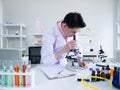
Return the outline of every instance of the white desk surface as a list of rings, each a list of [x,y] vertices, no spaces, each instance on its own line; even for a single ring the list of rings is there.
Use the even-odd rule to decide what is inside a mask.
[[[52,80],[48,80],[46,76],[40,71],[40,65],[37,65],[31,69],[34,71],[35,71],[35,87],[30,89],[26,88],[26,89],[21,88],[17,89],[13,89],[13,88],[7,90],[93,90],[91,89],[87,87],[86,87],[79,82],[78,83],[77,78],[79,78],[84,75],[84,76],[88,74],[88,70],[78,70],[80,71],[76,72],[76,76],[69,77],[65,78]],[[110,88],[108,83],[106,82],[108,81],[101,81],[99,82],[93,82],[95,83],[90,82],[90,84],[95,85],[93,86],[101,88],[98,90],[120,90],[115,88],[114,87]]]

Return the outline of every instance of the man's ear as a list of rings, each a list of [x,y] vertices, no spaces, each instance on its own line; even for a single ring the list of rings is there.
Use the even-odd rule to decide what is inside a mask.
[[[64,25],[65,29],[67,27],[68,29],[68,26],[65,22]]]

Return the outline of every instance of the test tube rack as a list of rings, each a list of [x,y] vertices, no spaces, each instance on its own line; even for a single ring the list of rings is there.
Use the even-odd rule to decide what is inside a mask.
[[[26,89],[30,88],[29,89],[34,87],[35,85],[35,80],[34,82],[35,78],[35,72],[33,71],[22,73],[24,72],[15,73],[17,72],[4,72],[0,71],[0,75],[2,79],[3,76],[7,76],[7,77],[12,75],[13,77],[13,82],[11,83],[14,83],[14,85],[12,86],[7,85],[5,86],[1,84],[0,87],[0,89],[11,89],[16,88],[14,89],[21,88],[28,88]],[[20,76],[21,77],[26,76],[24,77],[30,76],[31,81],[30,79],[31,84],[29,85],[26,84],[25,86],[21,85],[21,84],[18,86],[15,85],[15,80],[15,76]],[[19,79],[20,81],[20,78]],[[2,82],[2,81],[1,80],[1,82]],[[20,83],[20,82],[19,81],[19,83]]]

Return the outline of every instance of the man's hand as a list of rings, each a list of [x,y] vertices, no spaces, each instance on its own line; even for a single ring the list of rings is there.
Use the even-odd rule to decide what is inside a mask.
[[[77,45],[76,41],[74,40],[73,40],[69,42],[68,41],[64,48],[66,52],[68,52],[73,49],[76,49]]]

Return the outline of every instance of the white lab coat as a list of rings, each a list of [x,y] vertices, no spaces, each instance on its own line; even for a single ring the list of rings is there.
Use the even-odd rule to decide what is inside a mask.
[[[57,63],[64,65],[68,64],[67,63],[67,61],[65,57],[66,57],[66,53],[65,53],[61,56],[59,60],[56,60],[55,55],[55,53],[61,49],[66,45],[66,41],[58,28],[57,24],[56,22],[55,26],[52,27],[44,33],[43,39],[43,43],[41,51],[41,62],[44,64],[50,65],[55,64],[59,64]]]

